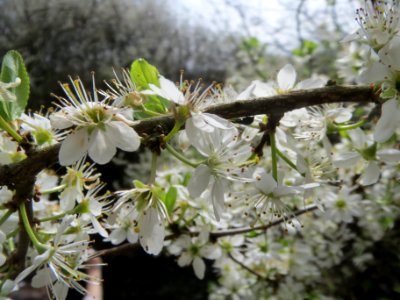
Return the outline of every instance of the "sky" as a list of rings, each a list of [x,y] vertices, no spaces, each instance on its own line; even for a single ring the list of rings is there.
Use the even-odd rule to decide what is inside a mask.
[[[327,2],[333,0],[220,0],[193,0],[189,1],[181,0],[180,5],[176,7],[178,14],[187,19],[192,25],[201,24],[209,28],[210,30],[222,28],[239,32],[256,37],[264,42],[273,43],[279,42],[285,45],[296,45],[299,30],[305,38],[312,38],[311,34],[315,34],[315,29],[322,23],[326,23],[329,28],[340,25],[344,31],[351,31],[358,26],[354,20],[355,16],[355,10],[359,5],[357,0],[336,0],[336,6],[327,6]],[[296,19],[296,12],[300,10],[301,12],[299,19]],[[301,27],[296,25],[301,23]]]

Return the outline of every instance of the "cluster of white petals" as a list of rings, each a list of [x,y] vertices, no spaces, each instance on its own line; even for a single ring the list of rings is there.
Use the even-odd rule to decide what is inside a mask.
[[[331,286],[333,268],[347,275],[349,262],[363,272],[373,258],[372,245],[392,230],[400,216],[399,168],[400,164],[399,136],[400,114],[400,1],[367,1],[357,12],[360,28],[344,40],[363,44],[362,48],[353,48],[351,54],[361,52],[355,61],[348,57],[339,61],[339,66],[347,67],[342,73],[348,81],[368,82],[380,103],[365,105],[331,103],[292,110],[278,117],[272,113],[250,116],[246,119],[227,119],[209,112],[208,108],[222,101],[239,106],[254,103],[253,98],[290,97],[290,92],[325,87],[326,79],[316,76],[299,81],[294,65],[286,64],[277,73],[276,78],[264,82],[256,80],[236,95],[219,88],[181,81],[178,85],[160,75],[152,65],[149,69],[140,59],[145,74],[138,83],[124,70],[122,80],[116,76],[106,91],[98,91],[93,83],[90,93],[79,79],[62,86],[66,98],[60,96],[57,109],[49,114],[22,114],[12,122],[1,119],[0,146],[1,179],[5,186],[0,186],[0,266],[3,271],[0,280],[0,299],[4,298],[28,279],[34,288],[46,288],[50,297],[65,300],[70,287],[86,294],[84,282],[100,282],[83,271],[91,257],[91,241],[96,237],[118,249],[140,246],[150,255],[172,255],[180,267],[191,266],[197,279],[207,279],[207,268],[214,270],[219,279],[210,285],[210,299],[335,299]],[[26,182],[31,186],[29,194],[7,178],[18,163],[58,149],[59,142],[58,164],[54,169],[26,170]],[[127,186],[114,173],[115,185],[105,186],[95,164],[107,164],[112,160],[124,169],[124,176],[134,185]],[[21,82],[18,78],[12,83],[0,82],[0,103],[10,105],[16,101],[14,90]],[[137,154],[139,162],[134,164],[122,155],[116,156],[117,149],[129,152],[138,151],[141,144],[152,152],[150,160],[146,149]],[[26,253],[18,271],[9,257],[21,243]],[[150,123],[155,120],[171,121],[174,117],[174,126]],[[138,130],[143,120],[155,128]],[[353,61],[357,71],[347,69]],[[328,91],[329,87],[317,91]]]

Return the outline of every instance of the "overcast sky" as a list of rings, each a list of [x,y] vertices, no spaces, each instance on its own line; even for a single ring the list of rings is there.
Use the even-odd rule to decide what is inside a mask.
[[[315,30],[318,25],[324,23],[331,28],[336,25],[340,25],[345,31],[351,31],[358,26],[354,20],[355,14],[355,10],[359,5],[357,0],[336,0],[336,6],[327,6],[327,2],[333,0],[217,0],[193,0],[189,1],[181,0],[180,5],[177,9],[179,14],[184,18],[188,18],[192,24],[203,24],[210,28],[210,30],[221,28],[228,30],[235,30],[258,38],[263,41],[272,43],[278,41],[284,44],[296,45],[298,41],[295,39],[299,30],[305,38],[310,38],[309,34]],[[296,22],[296,12],[300,10],[302,13],[300,16],[300,22]],[[241,17],[239,10],[243,12]],[[296,25],[300,23],[300,28]]]

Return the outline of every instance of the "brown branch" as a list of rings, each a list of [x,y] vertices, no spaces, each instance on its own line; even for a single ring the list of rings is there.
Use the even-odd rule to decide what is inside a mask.
[[[234,257],[233,255],[229,253],[228,255],[231,260],[253,275],[264,281],[267,280],[269,279],[254,270],[247,266],[242,262]]]
[[[304,107],[329,103],[348,103],[352,102],[359,103],[364,103],[377,102],[377,96],[373,94],[373,89],[368,86],[329,86],[321,88],[308,90],[294,91],[288,94],[274,96],[267,98],[261,98],[249,100],[236,101],[231,103],[216,105],[205,110],[205,112],[215,114],[227,119],[232,119],[263,114],[282,114],[288,111]],[[11,189],[22,188],[24,184],[25,180],[30,180],[35,177],[40,171],[52,165],[58,161],[58,152],[61,145],[58,144],[42,150],[34,151],[28,154],[28,158],[20,162],[0,167],[0,186],[6,185]],[[174,119],[172,115],[162,116],[143,120],[139,123],[133,126],[139,135],[151,135],[155,129],[159,131],[161,127],[164,132],[169,132],[172,128],[174,124]]]
[[[307,207],[306,207],[291,214],[291,215],[280,218],[275,221],[265,225],[244,227],[240,228],[230,229],[213,232],[210,233],[210,238],[219,238],[221,237],[233,235],[246,233],[251,232],[256,230],[260,230],[265,231],[275,226],[285,222],[296,217],[306,213],[317,209],[317,205],[311,205]]]
[[[266,225],[262,225],[254,227],[247,227],[231,229],[220,231],[210,232],[210,239],[214,240],[221,237],[238,234],[250,232],[256,230],[261,230],[265,231],[273,227],[303,214],[317,209],[317,205],[311,205],[303,209],[299,210],[284,218],[279,219]],[[139,243],[131,244],[127,243],[109,249],[99,250],[95,252],[94,256],[110,256],[117,255],[123,253],[127,251],[133,251],[138,249]],[[171,240],[180,235],[176,233],[172,233],[174,234],[167,235],[164,240]],[[200,232],[184,232],[192,236],[197,236]]]

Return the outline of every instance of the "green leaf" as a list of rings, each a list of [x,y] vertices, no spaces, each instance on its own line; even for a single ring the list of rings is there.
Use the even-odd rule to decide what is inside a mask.
[[[136,87],[139,91],[149,89],[149,84],[153,84],[159,87],[160,86],[159,79],[159,73],[156,67],[150,64],[144,59],[141,58],[134,61],[131,66],[130,75],[132,81]]]
[[[0,115],[7,121],[11,121],[20,116],[23,111],[24,111],[28,101],[30,89],[30,82],[28,74],[21,55],[15,50],[12,50],[7,52],[3,59],[0,76],[0,81],[6,83],[15,82],[18,76],[22,82],[17,86],[8,90],[16,96],[16,101],[12,102],[0,101]]]
[[[255,37],[251,37],[249,38],[244,40],[243,43],[244,48],[249,50],[251,49],[255,49],[259,47],[260,45],[260,44],[259,40]]]
[[[150,64],[144,59],[137,59],[132,63],[130,72],[130,76],[132,81],[135,85],[137,90],[140,91],[150,89],[149,83],[158,87],[160,87],[159,77],[160,75],[156,67]],[[160,97],[153,95],[155,96],[148,96],[143,106],[149,111],[150,111],[162,114],[168,112],[169,101]],[[144,112],[135,112],[135,119],[142,119],[147,118],[152,116],[151,114]]]
[[[177,190],[174,186],[170,187],[165,197],[165,201],[164,202],[167,209],[169,215],[171,215],[174,209],[177,197]]]
[[[302,47],[297,48],[292,51],[293,56],[304,57],[308,55],[312,55],[318,47],[318,45],[317,43],[310,40],[304,40],[301,46]]]

